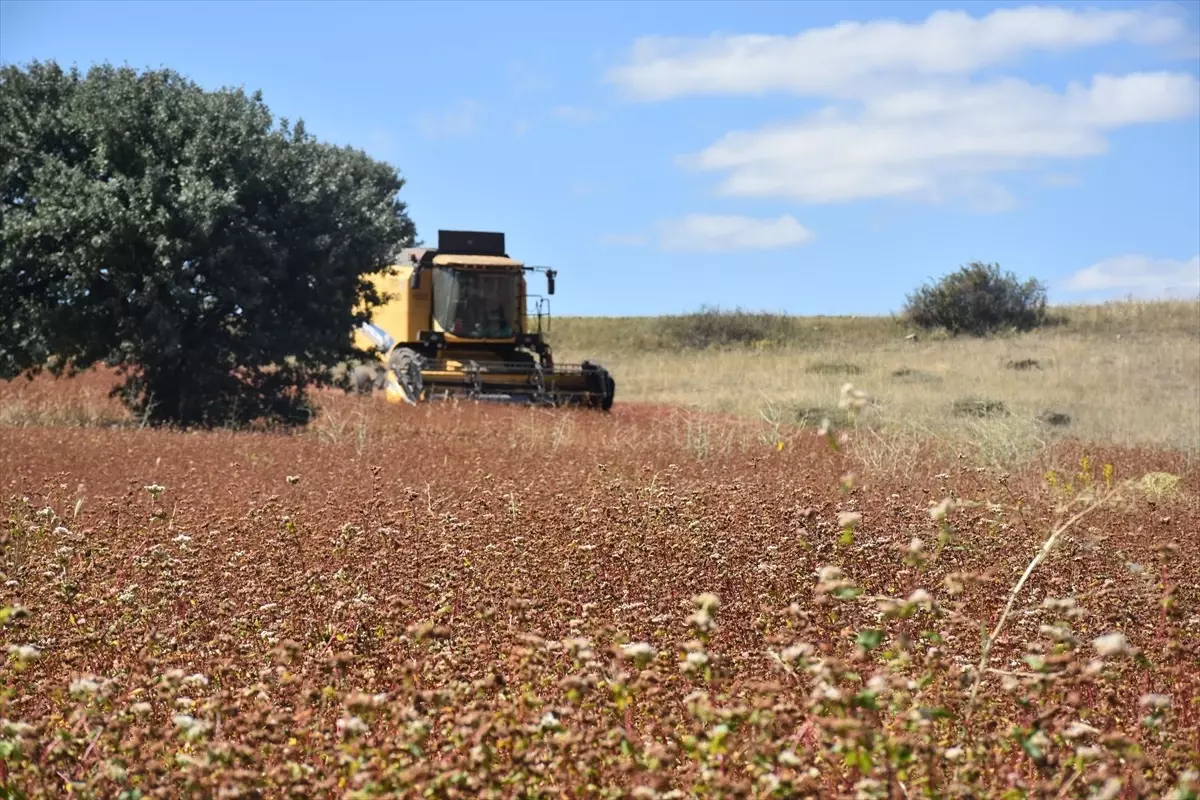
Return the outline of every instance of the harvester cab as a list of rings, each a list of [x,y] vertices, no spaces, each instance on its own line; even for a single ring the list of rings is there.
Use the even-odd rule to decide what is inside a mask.
[[[370,277],[383,301],[372,310],[372,320],[355,332],[358,345],[379,354],[379,378],[389,401],[413,404],[450,397],[553,406],[574,405],[607,410],[612,406],[615,384],[606,369],[594,363],[556,364],[545,336],[550,322],[548,297],[528,293],[526,273],[544,272],[549,296],[554,294],[556,270],[530,266],[507,255],[504,233],[439,230],[437,248],[411,248],[403,252],[400,263]]]

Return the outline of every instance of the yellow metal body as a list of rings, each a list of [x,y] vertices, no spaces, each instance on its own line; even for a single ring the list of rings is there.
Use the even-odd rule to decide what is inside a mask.
[[[458,254],[413,250],[406,253],[408,259],[367,277],[383,301],[371,309],[370,330],[356,329],[352,335],[357,348],[378,353],[381,362],[377,373],[390,403],[415,403],[448,392],[463,392],[470,396],[533,397],[539,401],[552,397],[591,404],[611,404],[611,378],[595,365],[554,365],[548,344],[541,338],[540,319],[536,331],[529,331],[528,298],[524,264],[506,256]],[[512,325],[513,335],[504,339],[462,337],[444,329],[435,316],[435,271],[442,267],[511,275],[516,284],[516,316]],[[408,373],[415,356],[419,377]],[[419,273],[415,289],[411,284],[414,272]]]
[[[383,303],[372,308],[372,324],[386,331],[398,342],[416,342],[420,330],[428,328],[432,313],[432,292],[431,281],[423,281],[416,290],[410,289],[409,282],[414,267],[393,265],[385,270],[370,276],[369,280],[379,295],[384,298]],[[355,346],[370,350],[375,345],[361,329],[355,329]]]
[[[433,318],[432,277],[426,269],[416,289],[410,287],[409,282],[415,267],[406,265],[394,265],[367,278],[384,301],[372,309],[372,323],[392,336],[398,345],[417,342],[421,330],[432,330],[443,334],[447,345],[464,360],[486,358],[488,345],[510,345],[516,340],[516,336],[504,339],[486,339],[458,337],[447,331]],[[518,288],[516,332],[525,332],[527,323],[526,284],[521,262],[505,258],[481,256],[439,256],[433,259],[434,266],[452,266],[457,269],[478,269],[484,271],[515,270]],[[357,329],[354,334],[356,346],[371,350],[375,345],[363,331]]]

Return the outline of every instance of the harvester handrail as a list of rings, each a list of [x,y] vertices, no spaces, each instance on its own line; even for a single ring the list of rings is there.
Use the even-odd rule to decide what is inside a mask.
[[[549,333],[551,330],[551,322],[550,301],[548,297],[540,294],[531,294],[527,292],[525,297],[526,301],[526,316],[531,316],[530,301],[536,301],[532,303],[532,315],[536,317],[537,323],[537,331],[539,334],[543,333],[543,317],[545,320],[545,328],[544,332]]]

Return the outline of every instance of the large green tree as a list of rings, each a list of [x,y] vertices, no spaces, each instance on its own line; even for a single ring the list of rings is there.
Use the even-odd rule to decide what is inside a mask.
[[[308,414],[307,386],[332,384],[332,366],[355,355],[350,331],[365,317],[359,303],[379,300],[363,276],[388,265],[416,233],[397,194],[405,183],[394,168],[353,149],[323,144],[306,133],[302,122],[275,121],[260,94],[228,89],[210,92],[170,70],[142,71],[103,65],[82,74],[48,62],[0,70],[0,376],[70,373],[105,363],[125,378],[117,389],[131,408],[153,423],[224,424],[256,420],[302,421]]]

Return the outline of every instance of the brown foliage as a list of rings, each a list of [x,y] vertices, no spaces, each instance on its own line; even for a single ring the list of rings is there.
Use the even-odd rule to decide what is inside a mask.
[[[678,432],[678,412],[624,407],[607,416],[465,406],[408,409],[360,399],[330,399],[330,420],[358,420],[318,435],[41,427],[0,428],[0,487],[6,507],[2,561],[7,655],[0,709],[5,784],[26,796],[126,797],[615,796],[910,796],[1090,795],[1120,785],[1128,795],[1164,795],[1197,759],[1197,552],[1172,543],[1200,527],[1200,474],[1153,452],[1061,450],[1071,493],[1166,468],[1183,474],[1178,497],[1154,503],[1132,493],[1096,509],[1063,536],[1025,583],[991,652],[973,712],[968,713],[982,631],[994,627],[1012,588],[1063,513],[1064,479],[1049,486],[1039,470],[1007,477],[965,465],[909,464],[903,483],[875,484],[853,459],[853,439],[830,445],[811,429],[790,431],[777,443],[702,452]]]

